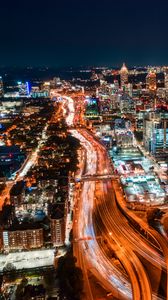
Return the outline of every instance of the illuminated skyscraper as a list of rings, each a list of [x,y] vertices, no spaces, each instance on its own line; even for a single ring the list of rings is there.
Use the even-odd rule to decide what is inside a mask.
[[[85,94],[85,89],[83,85],[82,87],[82,91],[81,89],[82,94]]]
[[[153,93],[155,93],[157,88],[156,79],[156,72],[152,69],[151,69],[148,74],[146,78],[146,86],[149,91]]]
[[[168,114],[166,113],[160,113],[160,114],[153,112],[152,112],[144,116],[143,133],[143,141],[145,149],[150,152],[154,155],[158,157],[164,157],[165,160],[168,161]]]
[[[168,92],[168,70],[166,70],[164,74],[164,82],[165,88]]]
[[[17,84],[18,89],[19,93],[19,96],[26,96],[26,97],[30,95],[30,90],[29,83],[27,82],[24,83],[20,81],[18,81]]]
[[[3,81],[1,75],[0,78],[0,97],[3,97],[4,92],[3,85]]]
[[[128,94],[131,98],[132,97],[133,91],[133,85],[130,83],[128,83],[127,88]]]
[[[120,80],[121,88],[124,88],[125,86],[128,82],[128,73],[129,73],[127,68],[124,62],[123,65],[120,71]]]
[[[118,92],[119,88],[119,84],[118,80],[114,80],[114,87],[116,92]]]

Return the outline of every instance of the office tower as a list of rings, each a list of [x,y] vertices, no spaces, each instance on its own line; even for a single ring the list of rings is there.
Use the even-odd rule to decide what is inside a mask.
[[[121,88],[123,88],[124,89],[126,84],[128,83],[128,73],[129,73],[127,68],[124,62],[123,65],[120,71],[120,82]]]
[[[44,81],[41,87],[41,91],[45,92],[43,91],[45,91],[49,93],[50,92],[51,84],[50,86],[50,81],[46,81],[45,83]]]
[[[30,94],[30,87],[28,82],[24,82],[24,83],[20,81],[18,81],[17,84],[18,89],[19,93],[19,96],[23,96],[28,97]]]
[[[156,77],[156,72],[152,69],[151,69],[146,77],[146,86],[149,91],[149,92],[154,93],[155,93],[157,88]]]
[[[164,74],[164,85],[166,90],[168,91],[168,70],[166,70]]]
[[[166,113],[160,113],[160,114],[153,112],[148,113],[150,114],[145,115],[144,120],[144,126],[143,124],[144,129],[143,136],[143,140],[144,146],[146,150],[152,153],[152,155],[159,157],[167,157],[167,161],[168,159],[168,114]]]
[[[58,77],[54,77],[53,79],[48,82],[48,87],[51,89],[55,89],[61,86],[62,84],[61,79]],[[44,88],[45,84],[45,82],[43,85]]]
[[[119,84],[118,80],[114,80],[114,88],[117,93],[119,89]]]
[[[128,96],[130,95],[124,94],[120,97],[120,101],[119,105],[121,112],[125,113],[123,112],[131,113],[129,112],[134,113],[135,111],[135,103],[131,97]]]
[[[129,96],[132,97],[133,95],[133,85],[130,83],[128,83],[127,90]]]
[[[83,85],[81,90],[82,94],[85,94],[85,89]]]
[[[112,109],[118,109],[119,107],[120,101],[120,97],[122,97],[118,94],[114,94],[110,95],[110,100]]]

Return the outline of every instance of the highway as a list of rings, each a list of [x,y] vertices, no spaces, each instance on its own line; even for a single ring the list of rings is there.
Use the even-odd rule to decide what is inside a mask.
[[[109,260],[102,251],[97,243],[95,234],[94,234],[92,217],[93,213],[93,202],[95,190],[95,182],[93,181],[86,182],[85,181],[83,185],[81,197],[80,206],[78,206],[78,213],[75,217],[74,234],[74,238],[80,240],[83,236],[89,236],[93,239],[86,242],[85,240],[84,245],[84,249],[82,249],[82,243],[76,243],[74,247],[74,253],[78,259],[79,266],[83,269],[86,278],[88,295],[88,293],[91,300],[91,291],[89,285],[86,269],[84,266],[81,255],[82,255],[82,250],[87,251],[87,262],[88,260],[88,256],[90,256],[89,264],[92,270],[96,270],[99,272],[98,277],[104,287],[113,291],[115,295],[117,290],[117,295],[121,300],[121,298],[132,299],[132,293],[130,284],[125,280],[125,274],[123,279],[120,272],[111,262],[109,266]],[[100,172],[100,168],[97,164],[98,159],[97,154],[93,146],[89,141],[91,137],[86,131],[82,130],[82,134],[74,130],[70,132],[77,138],[78,138],[86,149],[87,159],[86,176],[92,175]],[[129,272],[131,277],[134,294],[134,299],[143,299],[141,297],[139,283],[134,271],[132,265],[126,257],[128,257],[127,253],[122,252],[123,257],[122,260],[127,261],[127,265],[126,267]],[[103,165],[106,174],[106,167],[111,165],[106,163]],[[149,285],[149,295],[151,295],[151,290]],[[152,298],[147,296],[146,299],[150,299]],[[138,259],[138,264],[141,265]],[[121,259],[121,253],[119,258]],[[101,258],[101,264],[100,261],[100,256]]]
[[[83,128],[70,129],[71,134],[78,139],[85,150],[84,153],[85,164],[83,163],[83,169],[78,175],[81,181],[76,187],[74,201],[73,246],[74,254],[77,258],[78,266],[82,269],[84,277],[84,300],[95,300],[89,281],[89,271],[94,274],[100,284],[115,297],[121,300],[131,299],[138,300],[142,300],[161,299],[152,293],[151,282],[139,258],[142,257],[159,270],[167,270],[168,261],[167,256],[167,246],[157,233],[147,227],[145,227],[156,240],[161,251],[149,243],[147,239],[133,229],[125,215],[121,211],[118,206],[118,202],[122,201],[123,197],[117,175],[111,175],[113,171],[106,150],[93,135]],[[27,159],[19,171],[14,180],[9,182],[1,198],[2,203],[9,194],[11,187],[18,181],[24,178],[28,171],[36,162],[39,151],[46,138],[47,124],[43,131],[41,141],[36,149]],[[69,127],[73,127],[75,112],[75,108],[73,99],[67,96],[63,96],[62,108],[53,117],[52,121],[56,120],[62,113]],[[114,252],[120,263],[120,267],[116,265],[116,262],[108,255],[109,249],[112,253]],[[78,123],[77,117],[74,121]],[[167,258],[165,263],[164,255]]]
[[[116,255],[125,267],[130,277],[132,285],[133,291],[133,299],[151,299],[151,292],[152,294],[150,283],[147,275],[142,264],[131,248],[125,245],[120,238],[122,235],[122,227],[119,221],[120,219],[117,213],[117,209],[112,210],[108,208],[107,202],[112,202],[111,197],[114,193],[111,183],[111,181],[106,182],[102,182],[98,183],[98,194],[96,197],[96,205],[98,212],[98,217],[97,224],[99,224],[100,217],[103,224],[103,228],[105,228],[106,236],[106,240],[108,240],[108,244],[111,245],[111,249],[114,249],[113,244],[114,240],[118,246],[118,251],[115,250]],[[137,291],[139,287],[139,293]],[[134,285],[137,284],[137,287]],[[140,292],[143,291],[143,293]],[[107,188],[108,185],[108,190]]]
[[[96,274],[103,286],[107,288],[107,281],[112,285],[108,288],[113,291],[114,286],[120,295],[119,298],[124,297],[123,292],[126,293],[126,298],[131,299],[132,292],[128,280],[125,279],[125,275],[121,274],[105,254],[97,242],[92,219],[93,213],[96,208],[101,206],[100,219],[104,221],[104,226],[107,230],[106,231],[111,233],[113,238],[112,249],[115,249],[117,255],[127,271],[131,280],[133,292],[133,299],[152,299],[152,293],[149,279],[140,261],[131,248],[132,244],[129,248],[124,246],[125,240],[120,240],[121,230],[120,216],[118,216],[118,209],[116,205],[116,219],[114,219],[114,208],[107,207],[107,200],[111,203],[116,203],[112,199],[112,195],[115,196],[110,179],[96,183],[95,181],[83,181],[81,200],[84,206],[78,208],[78,215],[76,220],[79,224],[78,233],[74,236],[80,238],[89,236],[93,239],[86,242],[86,240],[84,245],[87,250],[87,260],[89,259],[90,268],[99,271],[99,274]],[[83,138],[89,136],[83,129],[78,131],[71,131],[74,136],[80,140],[89,150],[88,154],[90,158],[89,162],[86,169],[86,174],[95,174],[96,170],[100,174],[100,168],[103,168],[102,173],[106,170],[109,164],[106,164],[105,160],[100,160],[104,163],[95,165],[95,161],[96,157],[94,147],[91,155],[91,147],[86,146],[90,141],[86,140],[84,144]],[[96,185],[99,185],[97,189],[99,196],[99,202],[94,204],[94,199],[97,198]],[[96,144],[96,154],[99,148]],[[111,216],[110,211],[113,211],[113,217]],[[102,156],[100,152],[97,156],[98,157]],[[110,240],[109,239],[106,235],[106,240]],[[93,159],[93,164],[90,160]],[[81,132],[82,132],[82,136],[80,137]],[[101,262],[99,261],[101,256]],[[98,223],[100,223],[99,219]]]
[[[73,228],[74,238],[74,253],[77,258],[78,265],[82,268],[84,276],[85,290],[84,299],[89,300],[95,299],[90,286],[88,269],[92,272],[100,283],[107,291],[111,291],[114,296],[119,299],[129,299],[142,300],[159,299],[152,293],[150,281],[142,264],[136,254],[137,253],[159,269],[162,268],[166,270],[167,267],[163,256],[129,225],[128,221],[118,208],[117,203],[120,190],[118,183],[118,178],[111,176],[112,172],[111,164],[105,149],[97,139],[85,129],[69,130],[73,136],[80,140],[81,144],[85,150],[85,161],[86,159],[84,174],[80,173],[81,181],[79,192],[77,188],[75,199],[74,222]],[[9,196],[10,188],[19,180],[23,179],[32,165],[36,163],[39,151],[46,138],[47,124],[43,131],[41,140],[37,148],[27,159],[19,171],[15,179],[9,182],[1,198],[1,203],[3,203],[4,199]],[[67,96],[63,98],[62,110],[59,109],[57,117],[55,114],[53,122],[62,112],[69,127],[73,127],[75,111],[74,102],[71,98]],[[125,268],[125,272],[116,266],[115,262],[107,255],[106,246],[102,244],[102,240],[106,240],[111,251],[114,251],[116,256]],[[160,248],[164,250],[164,255],[167,250],[163,242]],[[97,234],[98,229],[101,233],[102,237],[99,241]]]
[[[114,192],[115,186],[112,182],[118,182],[117,178],[110,179],[107,175],[112,173],[111,165],[104,147],[95,139],[93,135],[89,133],[84,129],[71,130],[72,134],[81,141],[81,143],[86,150],[86,160],[87,164],[86,173],[82,175],[83,179],[81,197],[77,196],[80,203],[75,221],[75,236],[76,240],[80,240],[84,239],[83,243],[76,243],[76,245],[80,244],[80,257],[82,254],[89,265],[90,270],[96,275],[103,286],[113,291],[117,290],[119,298],[134,299],[160,299],[154,293],[152,296],[150,281],[142,264],[135,253],[138,253],[148,261],[159,269],[166,269],[166,264],[162,254],[158,253],[156,248],[150,245],[146,239],[135,231],[129,224],[127,218],[119,211],[116,201],[116,196]],[[129,276],[132,286],[131,290],[128,279],[119,271],[117,269],[107,256],[104,249],[98,241],[95,232],[96,223],[99,227],[100,221],[93,224],[93,212],[98,209],[100,218],[104,223],[102,234],[106,239],[124,266]],[[71,128],[73,125],[74,107],[72,99],[68,104],[68,124]],[[98,201],[96,196],[97,183],[99,186],[98,190],[101,196]],[[160,249],[164,248],[159,245]],[[65,101],[69,101],[66,97]],[[87,241],[85,239],[89,237]],[[112,237],[110,242],[111,235]]]
[[[88,291],[84,298],[88,295],[88,299],[91,299],[90,293],[90,289],[88,280],[88,275],[86,271],[86,260],[89,267],[99,280],[106,289],[112,291],[114,295],[120,299],[132,299],[132,294],[131,287],[129,283],[127,284],[125,280],[125,275],[122,279],[121,273],[116,266],[112,264],[109,267],[109,262],[108,258],[104,255],[99,246],[97,242],[93,227],[92,216],[93,204],[95,189],[95,181],[89,181],[82,184],[81,198],[78,194],[78,205],[77,214],[78,215],[74,214],[74,238],[76,241],[89,236],[93,238],[88,241],[78,242],[80,243],[74,243],[74,255],[77,257],[79,266],[81,267],[84,273],[85,277],[85,282],[88,282],[88,287],[84,289]],[[71,130],[72,134],[81,141],[82,145],[87,149],[87,157],[89,157],[88,162],[85,170],[86,174],[95,174],[97,169],[97,153],[89,141],[82,134],[75,130]],[[82,256],[84,257],[84,262],[82,257]]]
[[[129,224],[127,220],[123,214],[121,213],[116,205],[116,201],[114,201],[115,198],[117,201],[119,197],[117,193],[117,199],[116,198],[116,193],[121,190],[118,180],[117,180],[114,175],[112,182],[113,188],[111,186],[111,192],[108,192],[107,183],[108,182],[104,183],[105,188],[106,186],[106,195],[105,199],[107,201],[108,193],[112,195],[112,191],[114,191],[113,194],[113,200],[111,196],[110,200],[109,198],[109,202],[105,201],[107,206],[108,205],[110,205],[106,208],[110,211],[114,211],[112,210],[116,209],[117,216],[119,220],[116,219],[117,222],[122,229],[121,236],[124,236],[124,240],[122,241],[123,243],[127,241],[127,243],[131,243],[132,247],[142,255],[145,257],[158,267],[158,266],[162,266],[166,271],[166,264],[164,258],[160,255],[156,249],[147,244],[147,240],[144,241],[145,238],[141,235],[134,231],[134,230]],[[96,147],[98,154],[98,162],[97,173],[102,175],[106,173],[110,174],[112,172],[106,152],[103,146],[96,141],[94,139],[92,136],[88,138],[93,140],[92,144],[96,145]],[[138,248],[141,243],[141,249]],[[89,136],[88,132],[85,136]],[[146,226],[146,231],[148,228],[148,226]],[[88,180],[90,179],[87,176]],[[107,178],[108,180],[108,176],[107,174]],[[130,233],[128,236],[128,232]],[[162,247],[159,248],[162,249]],[[92,176],[91,179],[92,181]],[[115,196],[114,194],[115,191]]]

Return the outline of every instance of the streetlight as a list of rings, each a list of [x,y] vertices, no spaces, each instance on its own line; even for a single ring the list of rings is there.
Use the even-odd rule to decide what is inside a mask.
[[[104,169],[104,174],[107,174],[108,172],[108,170],[106,169]]]

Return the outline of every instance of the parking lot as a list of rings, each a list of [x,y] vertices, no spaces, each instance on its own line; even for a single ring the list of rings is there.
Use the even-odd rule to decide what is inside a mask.
[[[8,263],[12,263],[16,268],[16,269],[20,270],[24,268],[27,269],[36,268],[40,267],[49,266],[53,265],[54,261],[54,249],[47,249],[43,250],[25,251],[14,253],[10,253],[6,255],[5,254],[1,254],[0,257],[0,271],[3,271],[3,269]]]
[[[155,165],[153,161],[147,157],[145,157],[137,147],[122,149],[117,153],[108,153],[112,155],[115,171],[120,177],[122,185],[124,189],[127,201],[131,202],[135,202],[145,204],[156,205],[164,203],[167,195],[167,185],[163,186],[158,176],[158,169]]]

